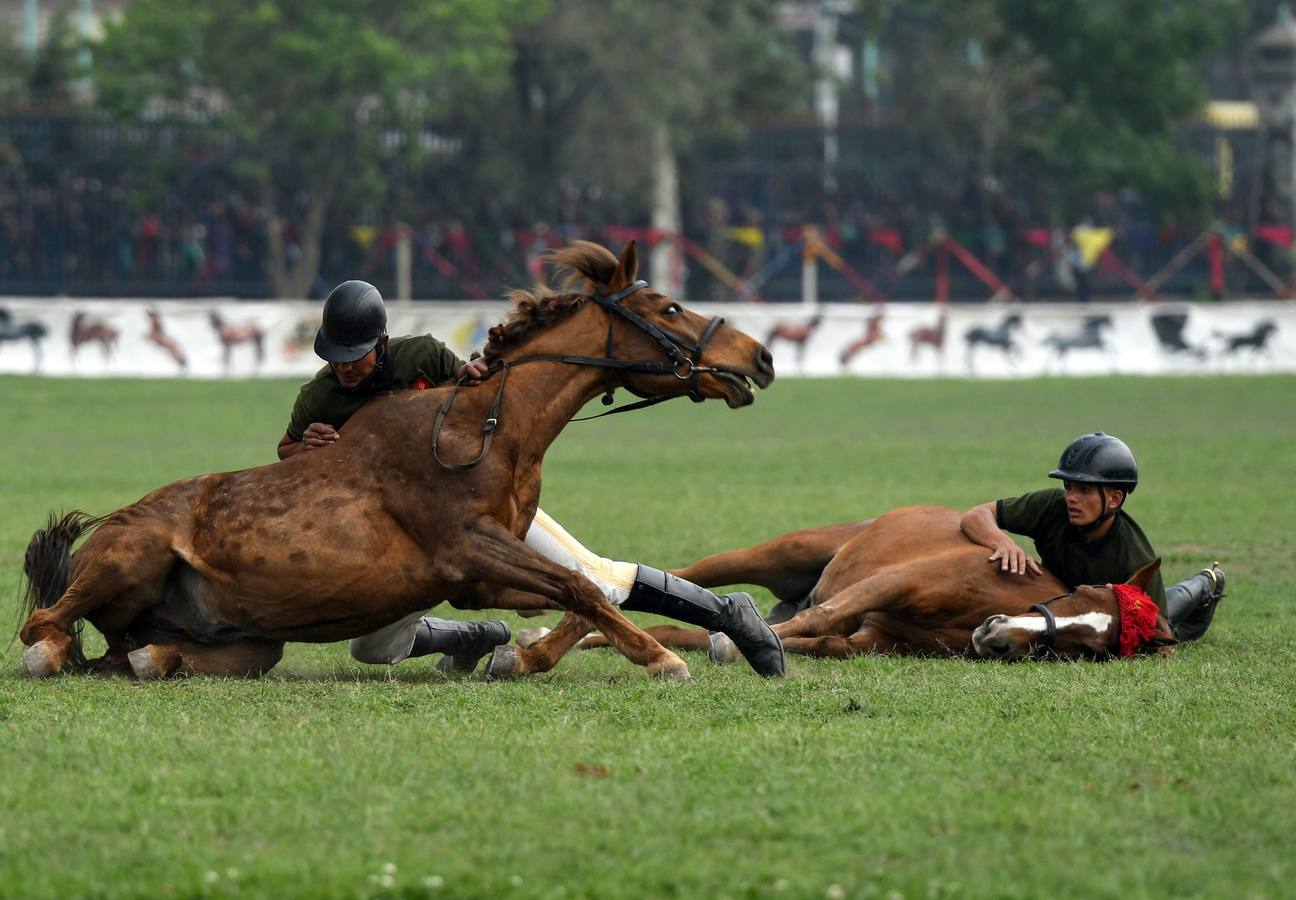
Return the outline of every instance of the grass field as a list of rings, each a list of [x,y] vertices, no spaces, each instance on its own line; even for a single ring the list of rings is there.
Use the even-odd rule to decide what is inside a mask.
[[[568,428],[548,457],[543,506],[596,551],[668,566],[801,527],[860,518],[912,502],[963,506],[1037,487],[1072,436],[1102,427],[1134,446],[1145,478],[1129,505],[1164,557],[1168,584],[1218,557],[1229,573],[1229,593],[1207,638],[1165,659],[1075,664],[861,658],[843,662],[791,659],[789,677],[773,683],[688,653],[694,684],[661,684],[609,652],[572,654],[551,674],[504,685],[443,677],[426,658],[386,670],[352,663],[343,645],[291,646],[281,665],[261,681],[200,678],[149,684],[71,676],[36,683],[24,677],[16,645],[0,659],[0,897],[983,897],[1111,896],[1291,897],[1296,889],[1296,552],[1296,378],[965,381],[780,381],[748,411],[684,403]],[[23,547],[52,507],[108,512],[179,476],[270,463],[296,388],[295,384],[0,380],[0,584],[6,597],[0,627],[12,633]]]

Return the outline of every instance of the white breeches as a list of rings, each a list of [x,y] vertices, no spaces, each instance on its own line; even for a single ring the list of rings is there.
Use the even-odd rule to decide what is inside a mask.
[[[580,571],[598,587],[612,604],[619,605],[627,598],[634,583],[638,568],[635,563],[612,560],[596,555],[585,547],[542,510],[538,508],[534,519],[525,536],[525,543],[547,559],[565,568]],[[350,653],[356,660],[367,663],[392,665],[407,658],[414,643],[416,627],[423,613],[417,612],[370,634],[350,640]]]
[[[525,543],[547,559],[565,568],[579,571],[590,579],[604,594],[611,603],[618,606],[626,600],[636,578],[638,567],[635,563],[612,560],[596,555],[585,547],[541,509],[537,509],[534,519],[525,536]]]

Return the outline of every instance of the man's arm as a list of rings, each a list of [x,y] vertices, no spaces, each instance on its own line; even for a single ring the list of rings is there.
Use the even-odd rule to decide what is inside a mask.
[[[963,515],[960,524],[963,533],[971,540],[994,551],[987,559],[992,562],[999,561],[1001,571],[1013,574],[1041,574],[1040,566],[998,525],[995,500],[972,507]]]
[[[305,430],[301,441],[294,441],[290,433],[286,432],[278,444],[277,451],[280,461],[302,452],[330,445],[340,437],[339,432],[330,425],[316,422],[308,426]]]

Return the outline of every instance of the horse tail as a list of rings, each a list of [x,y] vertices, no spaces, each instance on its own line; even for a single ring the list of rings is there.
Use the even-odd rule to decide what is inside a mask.
[[[37,610],[51,608],[62,596],[69,586],[73,544],[88,531],[98,526],[107,517],[95,517],[78,510],[60,516],[56,513],[51,513],[46,527],[34,533],[25,552],[23,572],[26,585],[20,604],[19,629]],[[72,640],[72,649],[68,662],[74,668],[84,665],[86,661],[80,639],[83,624],[78,621],[68,629]]]

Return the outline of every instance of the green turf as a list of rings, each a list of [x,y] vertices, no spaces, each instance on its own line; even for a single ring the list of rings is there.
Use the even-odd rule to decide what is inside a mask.
[[[0,660],[0,896],[605,897],[1290,896],[1296,879],[1296,621],[1291,610],[1296,579],[1296,378],[984,381],[780,381],[748,411],[680,403],[567,429],[548,458],[543,506],[576,535],[603,554],[671,566],[800,527],[854,519],[916,501],[962,506],[1041,486],[1061,447],[1078,433],[1103,427],[1133,444],[1145,478],[1129,505],[1163,554],[1169,583],[1218,557],[1229,572],[1229,594],[1208,637],[1168,658],[1070,665],[868,658],[839,662],[792,659],[786,680],[764,683],[741,666],[711,667],[700,654],[685,654],[697,681],[662,685],[610,652],[573,654],[549,675],[506,685],[443,677],[424,659],[386,670],[352,663],[343,645],[292,646],[275,672],[258,682],[203,678],[148,684],[74,676],[33,683],[22,675],[16,646]],[[270,462],[296,388],[293,383],[0,380],[0,589],[15,597],[25,541],[53,507],[107,512],[178,476]],[[15,624],[12,598],[0,614],[4,633]]]

